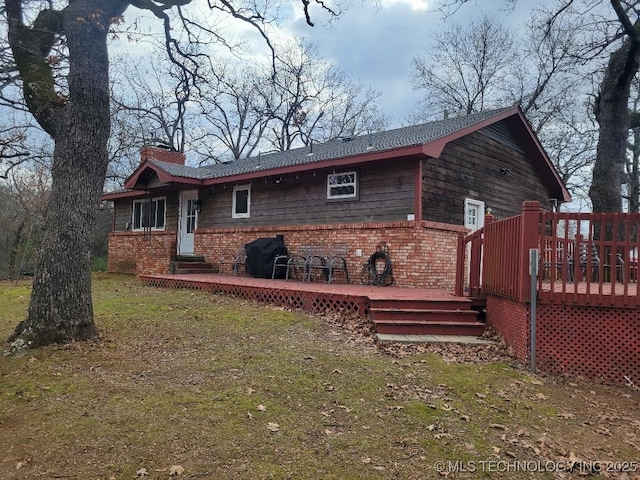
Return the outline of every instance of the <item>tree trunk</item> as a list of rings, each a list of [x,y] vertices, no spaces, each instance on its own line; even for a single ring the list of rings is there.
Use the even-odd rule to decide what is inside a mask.
[[[640,163],[640,128],[635,128],[633,131],[633,143],[631,147],[631,152],[632,157],[628,164],[627,170],[628,180],[627,187],[628,207],[627,211],[630,213],[638,213],[640,210],[640,173],[639,169]]]
[[[629,117],[628,106],[631,82],[639,67],[638,58],[638,44],[628,36],[619,49],[612,53],[600,89],[600,94],[595,106],[594,110],[599,126],[599,135],[595,165],[594,165],[592,182],[589,192],[594,212],[622,212],[622,197],[621,186],[626,160],[629,129]]]
[[[72,2],[64,11],[64,30],[69,51],[70,65],[68,81],[69,98],[55,120],[53,136],[55,141],[51,196],[45,212],[45,225],[27,318],[19,324],[10,340],[14,347],[36,347],[42,345],[95,338],[98,333],[94,323],[91,295],[91,242],[108,163],[107,144],[110,128],[107,40],[107,33],[110,20],[107,12],[114,10],[106,0]]]

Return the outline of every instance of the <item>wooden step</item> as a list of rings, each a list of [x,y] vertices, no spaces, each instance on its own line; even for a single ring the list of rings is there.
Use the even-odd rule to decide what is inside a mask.
[[[394,308],[369,308],[374,320],[394,320],[398,321],[409,320],[413,321],[464,322],[473,322],[477,321],[478,312],[468,309],[463,310],[459,309],[455,310],[444,309],[416,309]]]
[[[466,298],[449,298],[436,300],[432,299],[370,299],[370,305],[372,309],[386,309],[390,308],[397,309],[425,309],[448,310],[470,310],[472,305],[471,301]]]
[[[173,259],[174,262],[178,262],[197,263],[201,263],[205,261],[205,257],[201,255],[176,255]]]
[[[214,266],[208,262],[175,262],[176,269],[204,270],[211,270]]]
[[[482,322],[461,322],[457,321],[441,322],[437,321],[387,320],[382,320],[378,321],[374,320],[376,327],[377,333],[382,334],[411,335],[450,335],[473,336],[479,337],[483,335],[485,326]]]
[[[211,263],[202,261],[203,262],[187,261],[177,261],[171,263],[170,268],[170,272],[174,274],[188,274],[209,273],[213,273],[218,271],[216,267],[216,270]]]

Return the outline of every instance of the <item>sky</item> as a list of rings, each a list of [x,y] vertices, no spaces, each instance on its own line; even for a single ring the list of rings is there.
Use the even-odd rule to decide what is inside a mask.
[[[372,2],[354,4],[336,21],[329,26],[308,27],[300,18],[283,27],[295,33],[302,35],[318,47],[320,54],[333,62],[353,80],[360,80],[382,94],[380,107],[390,118],[392,126],[400,126],[411,112],[419,93],[413,90],[410,81],[412,59],[416,56],[427,56],[432,36],[457,24],[463,25],[472,18],[486,13],[498,15],[505,24],[517,29],[539,2],[528,0],[518,0],[514,9],[510,9],[503,0],[472,0],[463,6],[445,22],[442,13],[435,2],[419,0],[381,0],[379,8]]]
[[[295,35],[303,36],[318,49],[320,55],[333,63],[353,81],[359,81],[381,93],[379,108],[389,118],[389,127],[397,127],[406,124],[406,119],[420,95],[412,89],[410,78],[412,59],[416,56],[427,56],[432,36],[457,24],[465,25],[471,18],[487,13],[498,16],[505,24],[517,29],[539,2],[532,0],[517,0],[514,8],[509,8],[508,0],[470,0],[445,22],[437,0],[354,0],[338,19],[326,24],[327,17],[316,7],[310,8],[315,27],[310,27],[305,23],[299,0],[292,0],[293,9],[287,8],[282,10],[291,14],[279,24],[279,34],[273,34],[276,41],[285,43]],[[228,36],[245,37],[255,46],[246,55],[261,51],[268,55],[266,45],[254,29],[241,22],[226,20],[220,25]],[[161,23],[156,19],[150,19],[148,25],[161,36]],[[202,18],[212,18],[211,13],[203,0],[197,0],[202,2]],[[136,13],[128,11],[129,21],[136,17]]]

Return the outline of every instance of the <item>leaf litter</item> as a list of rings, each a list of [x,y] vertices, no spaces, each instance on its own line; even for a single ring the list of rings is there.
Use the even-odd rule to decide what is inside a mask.
[[[343,478],[346,471],[360,478],[439,478],[431,468],[434,460],[479,459],[565,462],[584,473],[594,461],[636,461],[640,456],[640,395],[637,388],[616,387],[575,379],[530,375],[501,343],[490,346],[377,344],[371,322],[346,315],[308,316],[277,309],[263,320],[264,307],[245,301],[196,292],[150,289],[117,275],[97,282],[96,313],[103,332],[100,344],[75,344],[36,351],[30,359],[10,359],[6,367],[1,366],[0,442],[12,446],[0,458],[9,480],[39,476],[93,478]],[[58,442],[39,442],[31,422],[18,422],[24,406],[44,413],[38,419]],[[102,314],[100,301],[109,302],[115,297],[123,313]],[[55,420],[55,412],[64,412],[65,407],[86,413],[78,417]],[[639,478],[635,472],[599,472],[603,478]],[[13,320],[0,317],[0,332],[7,336]],[[136,306],[159,305],[152,315]],[[557,475],[561,479],[575,476],[575,472]],[[492,478],[515,478],[498,472]],[[231,323],[223,319],[234,311]],[[168,458],[177,463],[166,468]],[[541,478],[537,474],[518,478]]]

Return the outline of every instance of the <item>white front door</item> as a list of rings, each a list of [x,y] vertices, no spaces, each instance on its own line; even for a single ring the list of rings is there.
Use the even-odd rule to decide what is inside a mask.
[[[197,219],[196,202],[198,194],[197,190],[181,191],[180,200],[180,216],[178,242],[178,254],[183,255],[193,255],[194,251],[194,232],[197,226]]]

